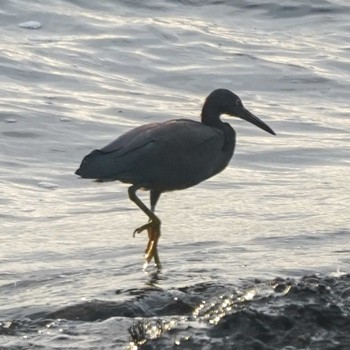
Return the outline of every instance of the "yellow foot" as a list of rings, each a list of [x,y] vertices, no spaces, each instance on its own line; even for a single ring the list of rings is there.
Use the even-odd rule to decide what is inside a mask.
[[[158,268],[162,267],[161,266],[161,265],[157,249],[157,246],[160,235],[160,222],[158,222],[150,221],[150,222],[136,229],[133,234],[133,238],[135,235],[147,230],[149,239],[147,246],[145,250],[145,257],[146,261],[144,267],[145,268],[146,268],[149,262],[154,258],[155,263]]]
[[[135,236],[135,235],[140,233],[146,230],[148,230],[155,229],[159,231],[160,229],[160,222],[158,222],[150,221],[150,222],[134,230],[133,235],[134,238]]]
[[[161,266],[159,257],[158,255],[157,246],[160,235],[160,230],[155,229],[153,228],[149,228],[148,231],[149,239],[145,252],[145,257],[147,264],[154,258],[157,267]]]

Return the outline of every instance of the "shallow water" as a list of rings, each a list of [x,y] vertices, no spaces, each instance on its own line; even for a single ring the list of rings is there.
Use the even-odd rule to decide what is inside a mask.
[[[350,339],[344,326],[349,322],[350,216],[349,168],[350,164],[350,123],[349,114],[350,48],[348,39],[350,6],[346,1],[256,1],[150,1],[143,5],[136,1],[105,1],[101,4],[83,1],[38,1],[29,5],[23,0],[4,0],[2,4],[1,46],[0,143],[0,218],[2,235],[0,261],[0,349],[52,348],[87,349],[143,348],[222,349],[279,349],[287,346],[291,349],[349,349]],[[242,121],[230,119],[238,134],[236,153],[230,165],[223,173],[191,189],[163,195],[157,209],[163,224],[159,250],[164,269],[159,273],[151,266],[142,271],[146,236],[140,235],[132,240],[132,231],[147,219],[127,198],[127,186],[116,183],[100,184],[79,179],[73,174],[83,156],[95,148],[101,147],[129,129],[145,123],[183,117],[197,119],[205,96],[217,87],[227,88],[239,94],[247,108],[267,122],[278,134],[274,137]],[[28,21],[35,21],[42,25],[35,29],[25,28]],[[321,317],[330,319],[337,327],[327,324]],[[218,314],[215,323],[208,319]],[[226,307],[219,302],[227,298]]]

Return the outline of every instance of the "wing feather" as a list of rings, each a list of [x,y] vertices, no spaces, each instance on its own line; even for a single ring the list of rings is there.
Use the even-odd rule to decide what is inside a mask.
[[[222,131],[191,120],[180,119],[166,122],[143,125],[124,134],[100,150],[96,150],[86,157],[77,173],[83,177],[94,178],[104,181],[115,180],[136,184],[146,188],[157,188],[162,191],[189,187],[202,181],[218,172],[218,156],[223,148],[224,138]]]

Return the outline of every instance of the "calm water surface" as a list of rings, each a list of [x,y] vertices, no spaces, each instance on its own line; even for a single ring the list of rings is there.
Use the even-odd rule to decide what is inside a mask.
[[[312,1],[157,1],[105,1],[101,3],[76,0],[44,1],[2,0],[1,12],[0,177],[0,214],[1,236],[0,269],[0,349],[167,349],[252,349],[350,349],[350,340],[345,325],[349,323],[350,254],[350,116],[349,112],[350,68],[349,24],[350,6],[346,0]],[[100,184],[79,179],[73,174],[83,156],[95,148],[101,147],[126,131],[145,123],[183,117],[198,119],[204,98],[218,86],[238,93],[247,108],[267,122],[278,134],[274,137],[243,121],[230,119],[238,135],[236,153],[229,167],[221,174],[191,189],[162,195],[157,211],[163,222],[159,249],[164,268],[158,273],[151,265],[143,272],[143,253],[147,239],[143,234],[132,239],[132,231],[147,219],[128,199],[126,186],[119,183]]]

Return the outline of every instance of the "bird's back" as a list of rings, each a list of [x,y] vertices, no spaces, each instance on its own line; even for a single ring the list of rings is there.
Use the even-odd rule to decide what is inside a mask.
[[[233,154],[235,134],[231,127],[227,125],[229,135],[225,134],[225,130],[220,130],[192,120],[180,119],[166,122],[149,124],[138,127],[124,134],[111,143],[100,150],[95,150],[85,157],[76,173],[82,177],[96,179],[102,181],[111,181],[116,180],[137,185],[149,189],[156,189],[162,192],[190,187],[212,176],[225,168]],[[232,137],[231,146],[225,149],[225,137]]]

